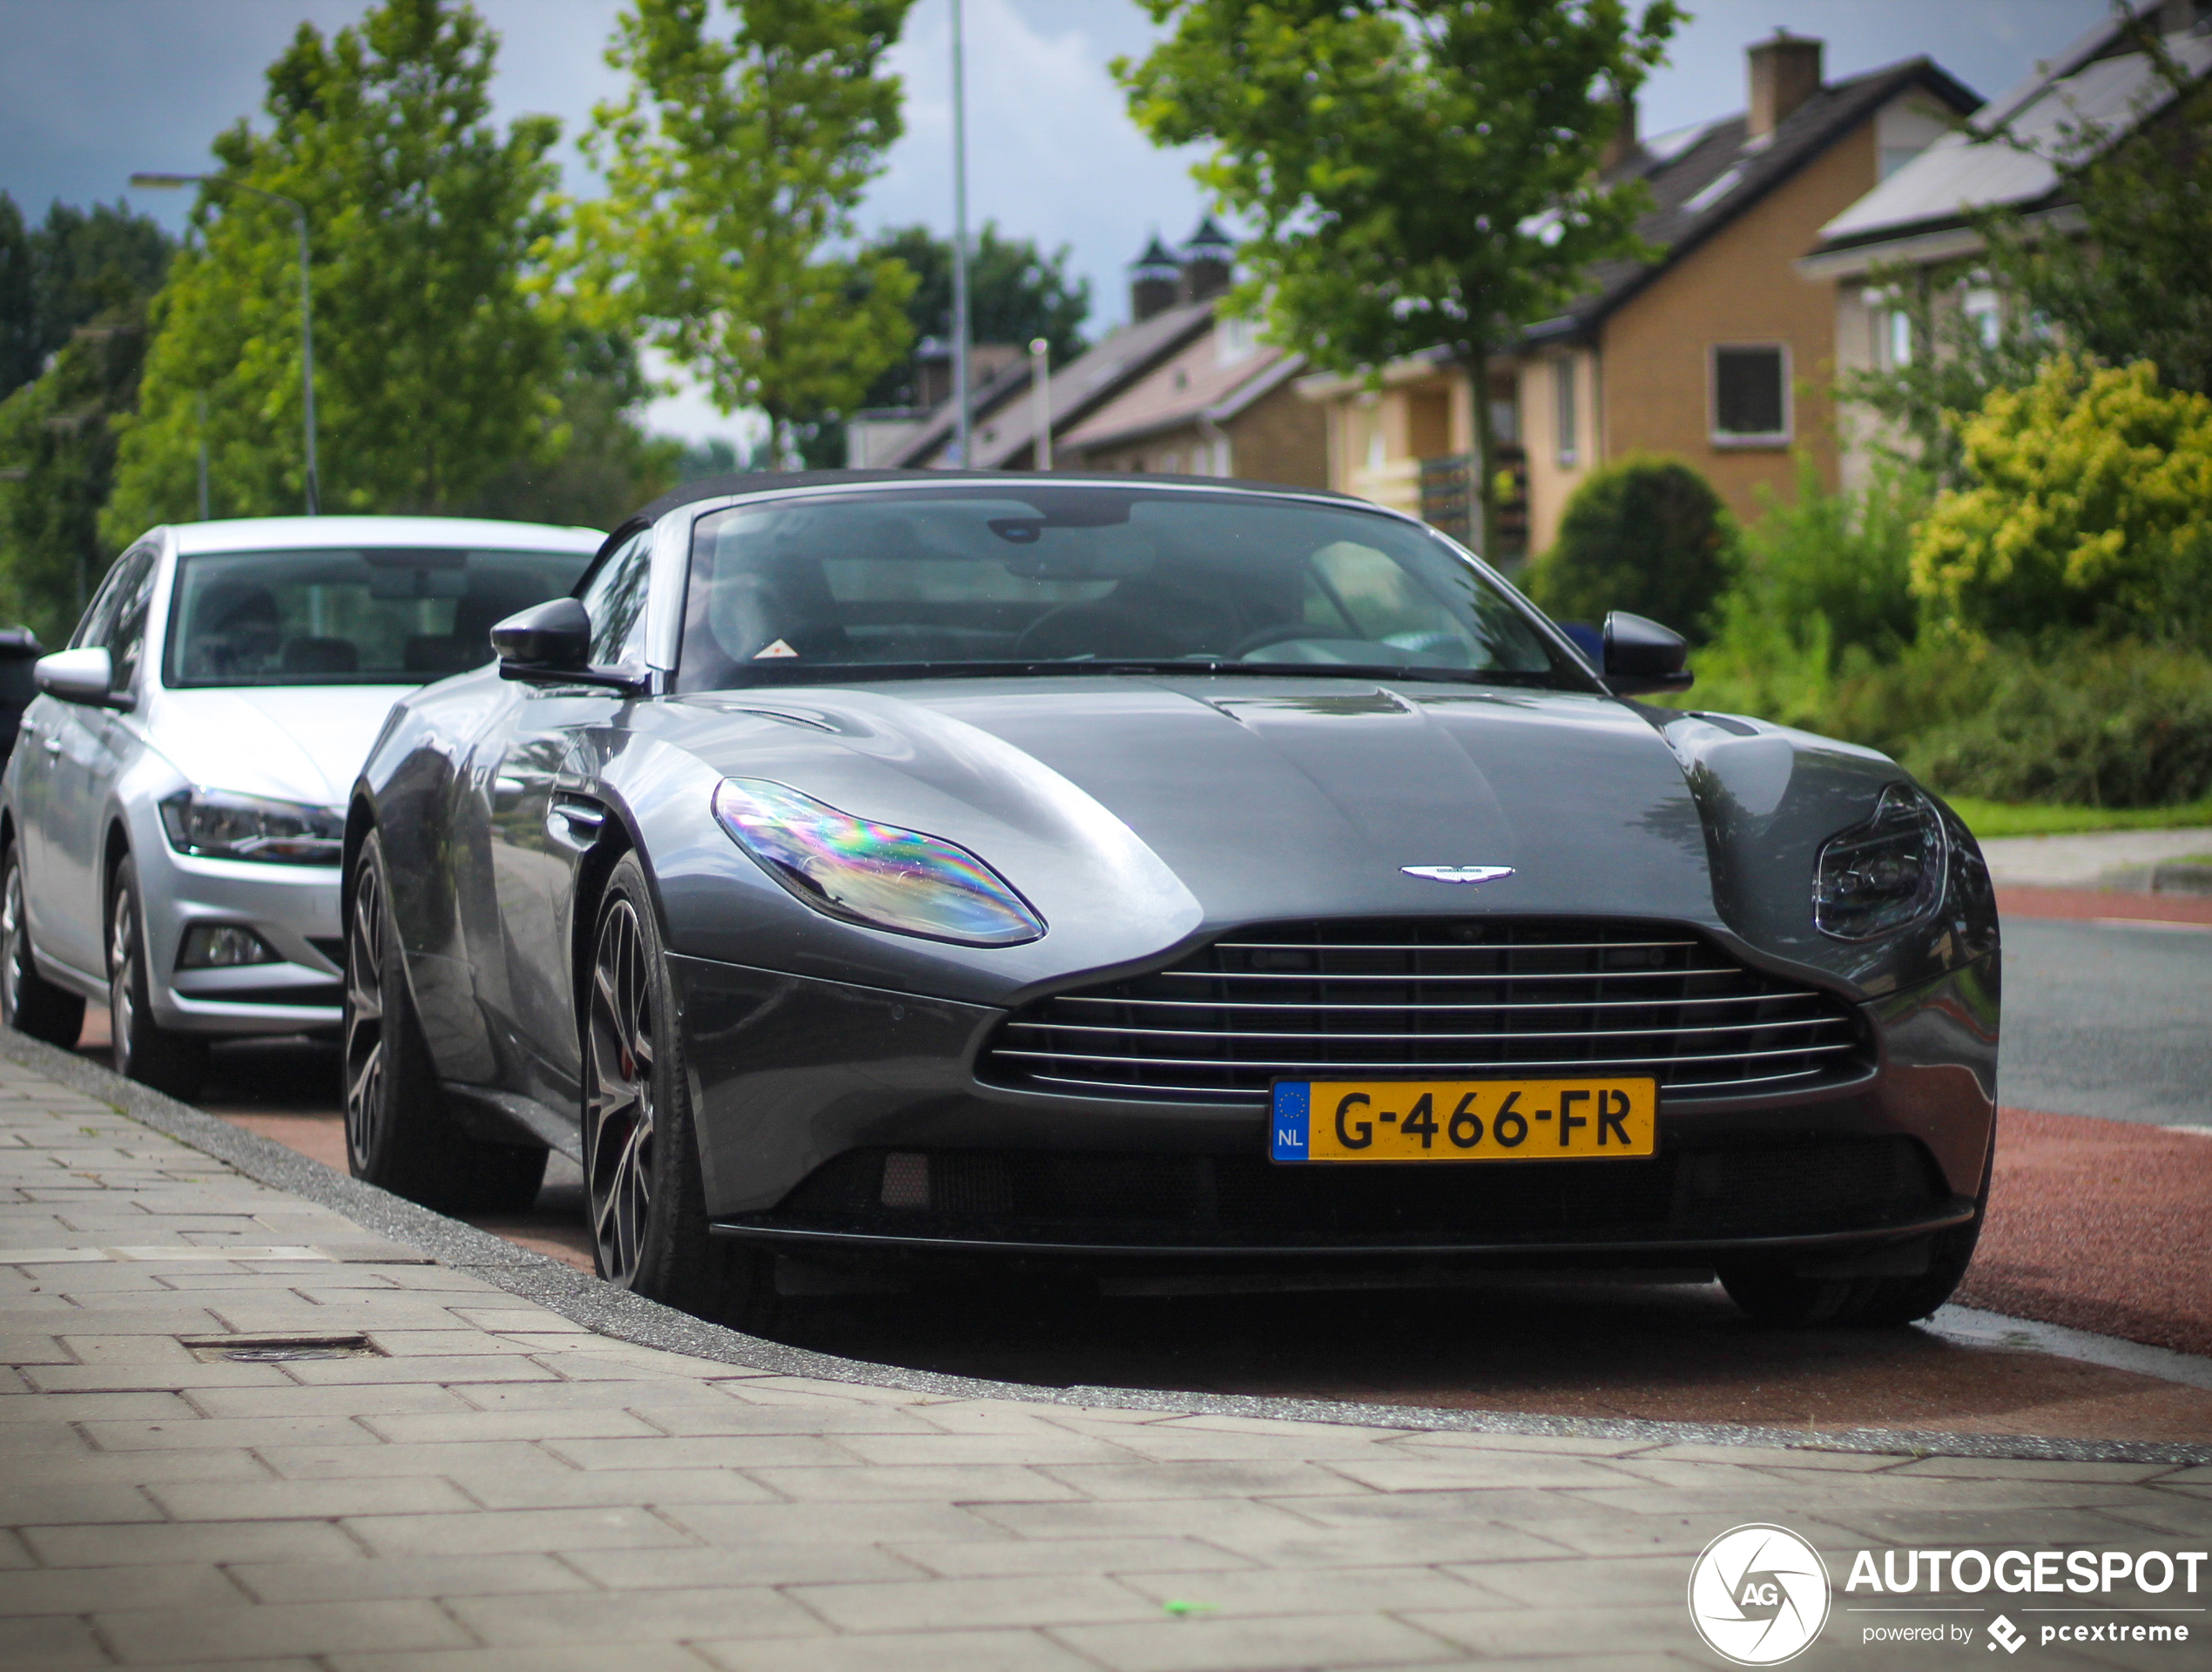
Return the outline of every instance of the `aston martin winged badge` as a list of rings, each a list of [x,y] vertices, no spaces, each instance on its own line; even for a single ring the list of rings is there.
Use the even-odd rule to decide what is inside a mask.
[[[1452,884],[1478,884],[1514,875],[1514,867],[1497,866],[1409,866],[1399,867],[1404,874]]]

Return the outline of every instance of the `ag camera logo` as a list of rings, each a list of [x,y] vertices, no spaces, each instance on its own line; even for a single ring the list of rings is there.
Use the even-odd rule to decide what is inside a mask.
[[[1775,1666],[1797,1656],[1816,1639],[1829,1615],[1831,1586],[1822,1558],[1808,1542],[1787,1528],[1755,1522],[1731,1528],[1711,1541],[1696,1560],[1689,1586],[1689,1609],[1696,1631],[1710,1648],[1730,1661],[1746,1666]]]

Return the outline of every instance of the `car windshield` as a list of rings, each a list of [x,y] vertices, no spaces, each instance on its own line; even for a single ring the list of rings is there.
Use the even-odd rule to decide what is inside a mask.
[[[421,683],[490,663],[489,629],[507,615],[570,591],[591,556],[588,552],[408,548],[278,550],[187,555],[179,560],[164,678],[172,687]]]
[[[962,490],[929,488],[759,502],[705,516],[696,526],[678,688],[687,691],[852,677],[863,668],[884,677],[1125,668],[1347,674],[1591,689],[1593,677],[1541,633],[1527,612],[1455,549],[1420,527],[1357,508],[1247,494],[1114,486],[995,484]]]

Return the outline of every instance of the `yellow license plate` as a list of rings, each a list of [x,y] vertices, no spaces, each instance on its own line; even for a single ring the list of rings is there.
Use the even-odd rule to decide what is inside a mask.
[[[1645,1077],[1543,1080],[1278,1082],[1273,1087],[1270,1154],[1276,1162],[1470,1162],[1650,1156],[1656,1153],[1656,1082]]]

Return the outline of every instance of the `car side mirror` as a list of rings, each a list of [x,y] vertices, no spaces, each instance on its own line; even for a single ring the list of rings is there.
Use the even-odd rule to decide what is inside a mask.
[[[509,616],[494,626],[489,636],[502,678],[544,684],[589,684],[626,691],[642,690],[644,681],[631,674],[593,668],[589,662],[593,626],[583,605],[573,597],[559,597]]]
[[[105,647],[86,647],[60,651],[44,657],[34,664],[34,679],[39,690],[61,700],[82,705],[107,705],[113,700],[111,658]]]
[[[1603,627],[1603,665],[1605,684],[1616,696],[1687,690],[1696,677],[1686,667],[1689,646],[1683,637],[1658,623],[1629,612],[1615,610],[1608,614]]]

